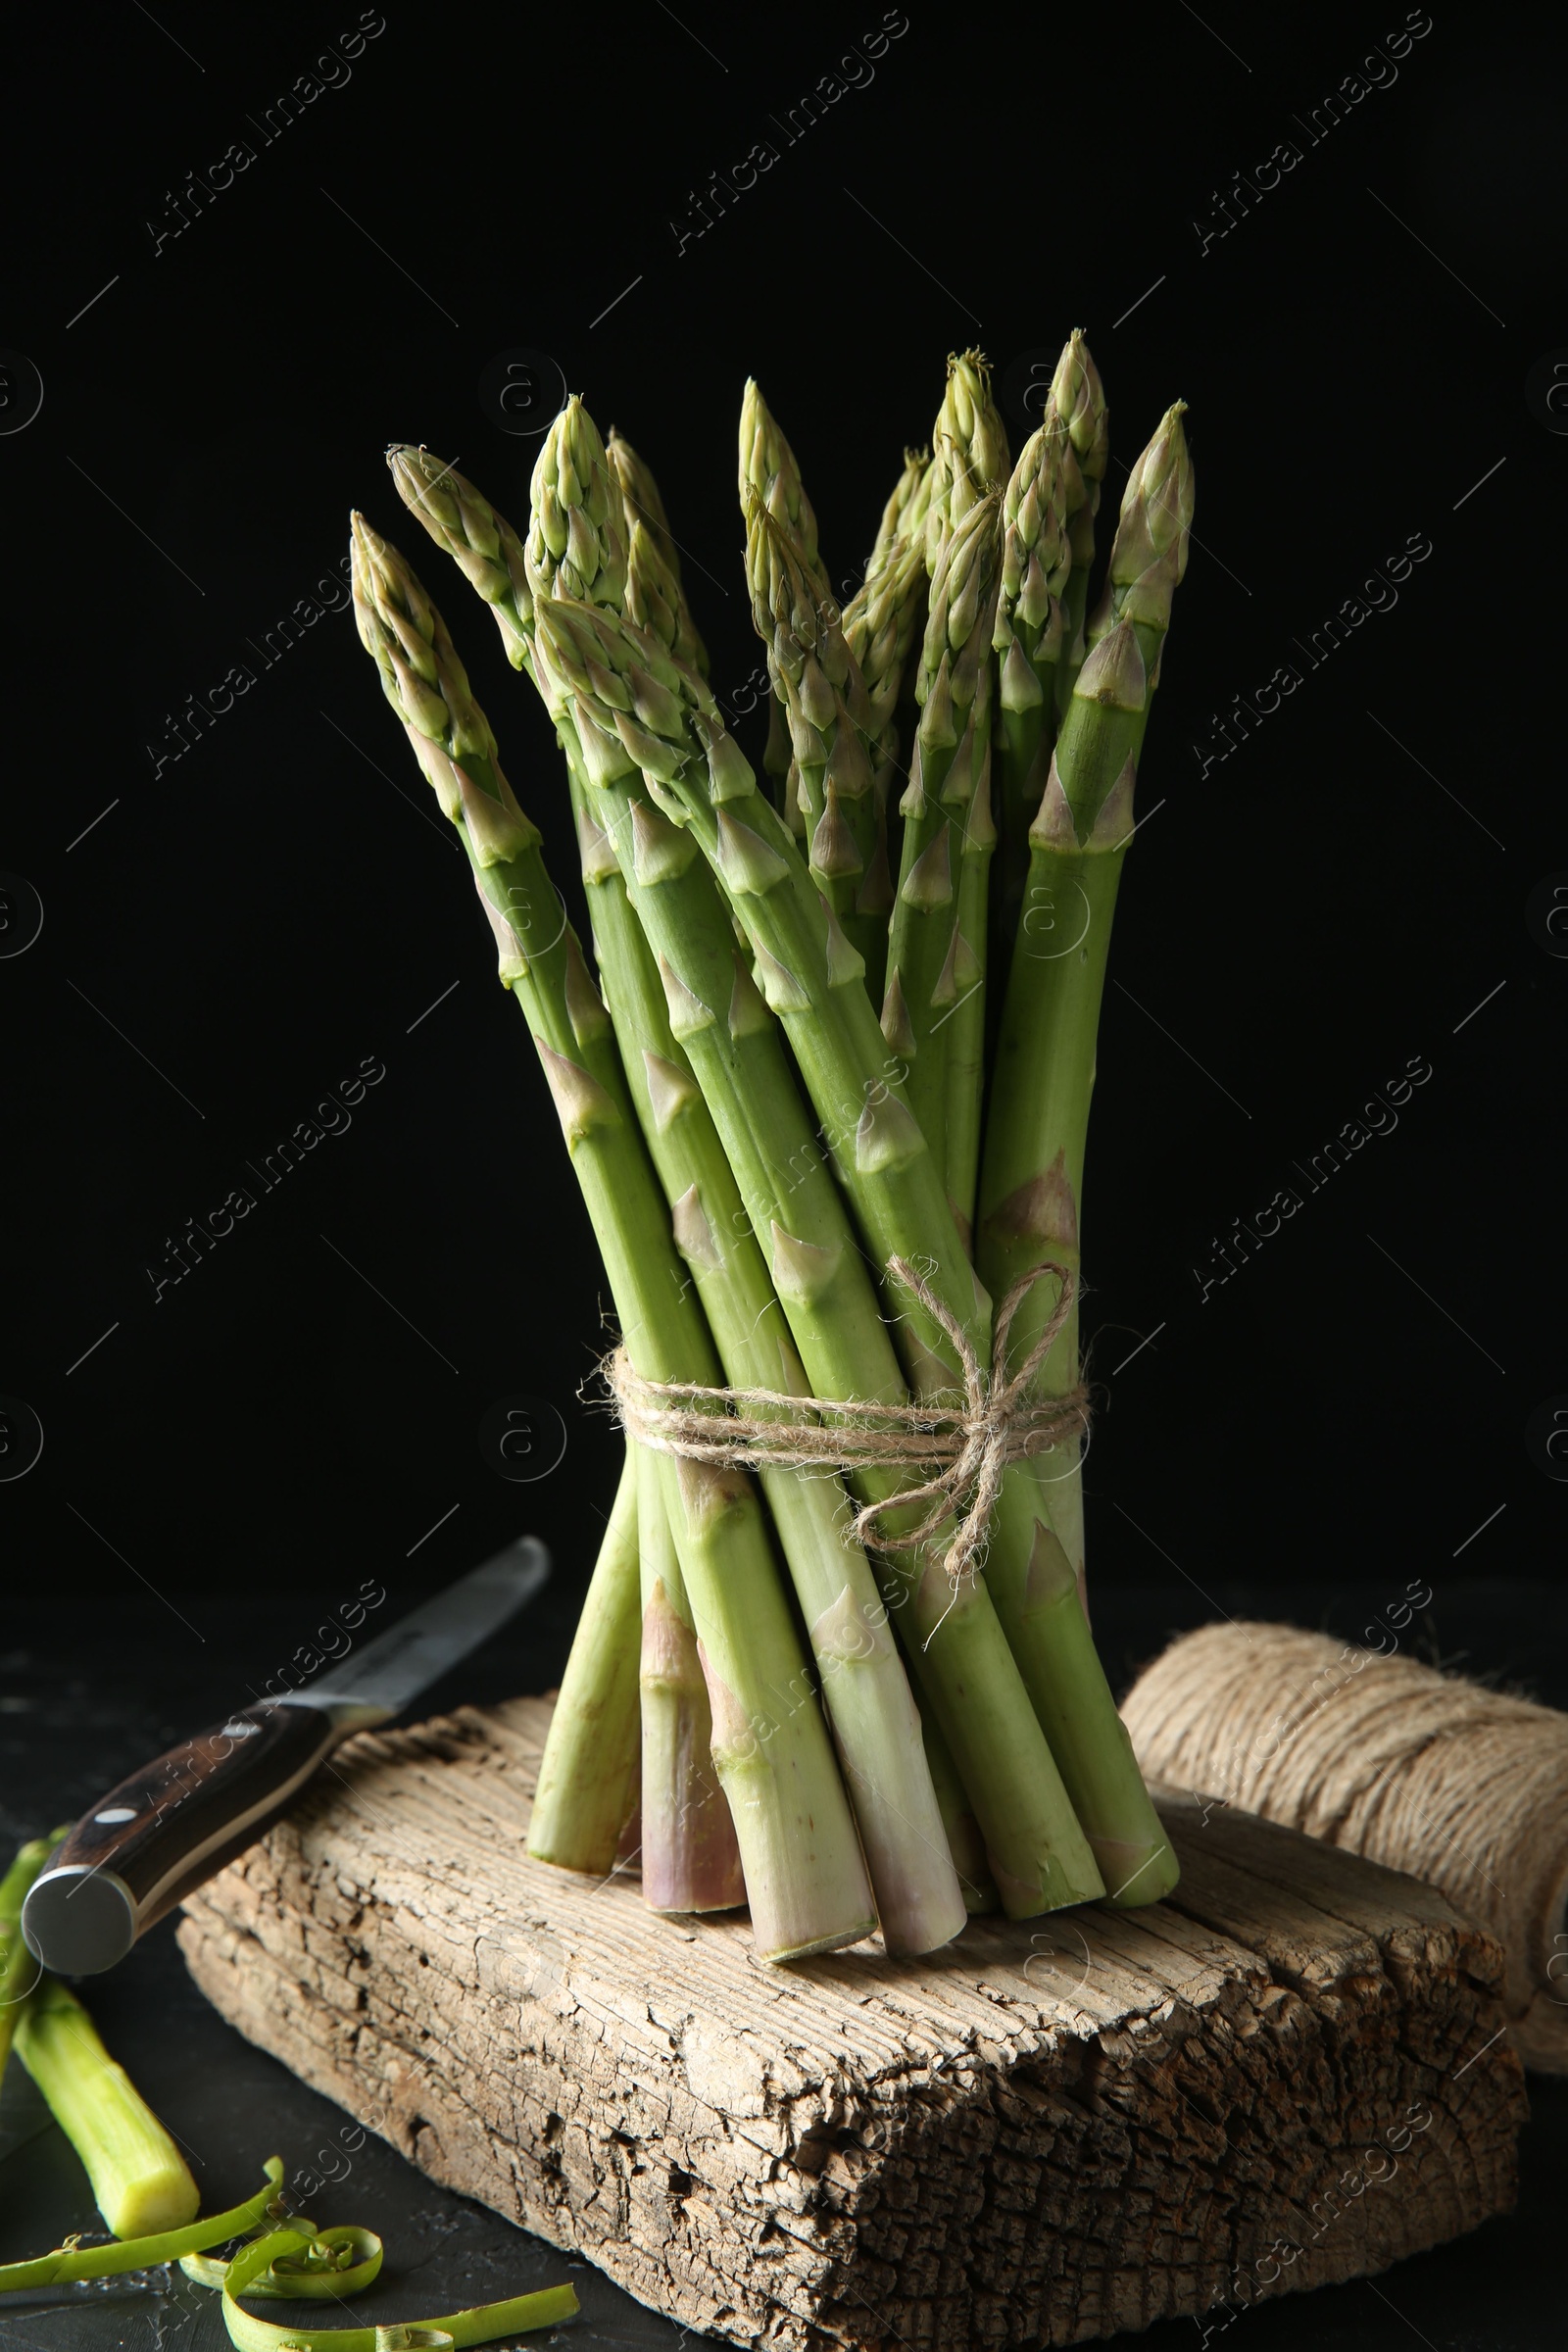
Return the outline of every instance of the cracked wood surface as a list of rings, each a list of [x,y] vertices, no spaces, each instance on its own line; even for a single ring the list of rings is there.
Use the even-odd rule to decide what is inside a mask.
[[[1500,1947],[1427,1886],[1247,1815],[1160,1795],[1184,1875],[1172,1899],[1133,1914],[1091,1907],[1020,1924],[979,1919],[934,1959],[890,1962],[874,1942],[779,1972],[751,1957],[744,1916],[685,1924],[649,1913],[632,1879],[590,1882],[530,1861],[523,1842],[550,1700],[462,1711],[405,1733],[363,1735],[337,1753],[294,1815],[188,1902],[178,1936],[193,1977],[228,2020],[438,2179],[600,2266],[634,2295],[687,2326],[752,2346],[952,2348],[1060,2344],[1371,2272],[1472,2228],[1513,2204],[1523,2077],[1502,2026]]]

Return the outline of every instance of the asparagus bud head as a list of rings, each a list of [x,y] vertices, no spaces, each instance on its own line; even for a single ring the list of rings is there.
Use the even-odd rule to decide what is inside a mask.
[[[1074,328],[1058,362],[1049,395],[1049,408],[1062,420],[1086,481],[1097,484],[1103,478],[1108,455],[1108,412],[1101,379],[1081,329]]]
[[[803,564],[823,596],[832,596],[827,574],[819,557],[817,522],[792,448],[772,415],[755,379],[749,378],[744,391],[739,433],[739,492],[743,514],[754,497],[791,538]]]
[[[922,530],[930,496],[930,450],[906,448],[902,474],[885,506],[866,569],[867,579],[886,558],[896,540],[909,538]]]
[[[695,627],[677,577],[663,559],[657,537],[638,516],[630,519],[624,608],[628,620],[657,639],[672,658],[706,674],[709,664],[707,650]]]
[[[532,475],[530,528],[524,552],[528,582],[535,595],[563,594],[618,609],[627,588],[622,500],[595,423],[579,398],[573,394],[548,431]]]
[[[654,541],[662,562],[678,586],[680,579],[679,556],[655,476],[632,447],[612,426],[606,445],[606,458],[621,498],[626,531],[629,536],[633,522],[641,522]]]
[[[1052,416],[1028,439],[1010,478],[1003,502],[1004,543],[994,645],[999,653],[1007,658],[1016,644],[1015,627],[1024,631],[1026,655],[1035,659],[1060,630],[1060,598],[1071,570],[1072,553],[1062,514],[1062,462],[1068,439],[1061,422]],[[1011,691],[1029,698],[1021,674],[1013,674]],[[1023,707],[1006,701],[1007,669],[1004,660],[1004,706]]]
[[[395,487],[404,503],[464,572],[479,595],[494,609],[513,666],[524,665],[526,650],[524,631],[531,616],[532,593],[527,580],[523,547],[514,530],[470,482],[424,448],[393,444],[386,453]]]
[[[363,644],[376,662],[385,694],[404,724],[444,744],[460,758],[470,753],[493,760],[496,743],[438,612],[402,555],[357,513],[351,516],[351,575],[356,621]]]
[[[1194,469],[1181,420],[1187,404],[1178,400],[1168,411],[1128,477],[1108,568],[1106,594],[1089,632],[1093,642],[1120,619],[1146,623],[1162,632],[1169,628],[1172,598],[1186,571],[1195,497]]]
[[[947,390],[933,429],[933,452],[925,549],[927,570],[934,575],[946,538],[977,503],[1005,482],[1009,469],[1009,453],[1004,425],[991,394],[989,366],[981,352],[974,350],[949,357]]]

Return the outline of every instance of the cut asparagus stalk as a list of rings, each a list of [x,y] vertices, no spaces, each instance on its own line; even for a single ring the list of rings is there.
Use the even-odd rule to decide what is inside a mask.
[[[1099,1017],[1116,889],[1131,831],[1136,771],[1174,592],[1185,567],[1194,483],[1176,404],[1129,477],[1103,603],[1089,631],[1093,641],[1062,724],[1031,840],[1029,890],[1003,1018],[981,1197],[978,1258],[989,1282],[1005,1285],[1046,1258],[1078,1270],[1083,1167]],[[1145,1847],[1123,1808],[1107,1751],[1073,1736],[1092,1651],[1082,1600],[1083,1516],[1077,1446],[1024,1465],[1002,1510],[1014,1512],[1018,1536],[1011,1548],[999,1543],[991,1582],[1008,1636],[1115,1899],[1138,1900],[1175,1865]],[[1065,1393],[1079,1378],[1076,1307],[1038,1376],[1043,1392]],[[1026,1298],[1014,1325],[1014,1347],[1023,1351],[1042,1329],[1051,1302],[1040,1284]],[[1032,1528],[1032,1551],[1023,1576],[1016,1569],[1022,1536]]]
[[[625,1825],[636,1804],[640,1736],[638,1703],[639,1548],[636,1448],[628,1445],[617,1492],[590,1583],[546,1740],[528,1832],[528,1852],[536,1859],[603,1877],[612,1868]]]
[[[123,2068],[109,2056],[82,2002],[60,1981],[46,1976],[24,2004],[16,2034],[16,2050],[83,2163],[104,2223],[119,2239],[176,2230],[194,2220],[200,2203],[198,2187],[172,2135],[140,2096]]]
[[[56,1847],[69,1833],[70,1824],[45,1838],[29,1840],[21,1847],[0,1882],[0,2078],[4,2071],[24,2000],[39,1979],[41,1966],[24,1941],[21,1929],[21,1913],[27,1893]]]
[[[700,1913],[733,1908],[745,1900],[744,1876],[734,1827],[712,1761],[712,1716],[691,1613],[654,1456],[641,1454],[650,1503],[642,1517],[640,1679],[642,1740],[642,1886],[650,1907],[664,1913]]]
[[[537,831],[521,813],[496,762],[494,739],[436,611],[403,559],[356,516],[353,533],[355,604],[362,639],[376,660],[384,688],[468,855],[500,946],[501,974],[525,1011],[603,1253],[630,1363],[646,1380],[717,1386],[719,1367],[699,1306],[685,1283],[655,1175],[646,1155],[605,1013],[539,855]],[[822,1718],[815,1708],[789,1704],[805,1666],[750,1480],[660,1454],[659,1476],[693,1613],[713,1715],[713,1757],[736,1825],[758,1949],[777,1961],[858,1940],[873,1924],[869,1886]]]

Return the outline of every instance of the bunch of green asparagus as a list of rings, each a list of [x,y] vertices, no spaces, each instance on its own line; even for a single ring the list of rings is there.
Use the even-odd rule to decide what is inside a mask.
[[[782,1962],[880,1934],[892,1954],[935,1950],[987,1908],[1020,1919],[1085,1900],[1143,1905],[1169,1891],[1177,1872],[1098,1659],[1084,1609],[1080,1433],[1004,1469],[982,1547],[955,1572],[956,1490],[931,1500],[928,1466],[834,1449],[849,1405],[879,1405],[915,1428],[984,1368],[1037,1401],[1078,1395],[1077,1273],[1084,1149],[1106,951],[1143,737],[1192,520],[1193,477],[1177,402],[1129,474],[1098,602],[1090,603],[1109,426],[1100,376],[1079,332],[1064,349],[1042,420],[1014,464],[980,354],[952,358],[930,452],[907,452],[857,594],[840,607],[795,455],[754,382],[741,408],[739,479],[750,601],[773,686],[763,786],[727,726],[681,579],[680,549],[649,466],[572,397],[543,442],[524,533],[423,447],[388,452],[401,500],[493,610],[509,659],[541,695],[561,745],[591,922],[592,963],[573,932],[444,621],[407,561],[357,513],[351,542],[357,625],[423,773],[466,847],[507,985],[523,1010],[605,1261],[625,1362],[640,1391],[721,1420],[726,1441],[789,1408],[821,1435],[814,1467],[762,1457],[755,1475],[718,1443],[691,1452],[635,1428],[552,1724],[529,1838],[536,1858],[600,1875],[636,1855],[647,1901],[670,1914],[748,1908],[759,1954]],[[1006,1300],[1002,1362],[993,1365],[994,1304]]]

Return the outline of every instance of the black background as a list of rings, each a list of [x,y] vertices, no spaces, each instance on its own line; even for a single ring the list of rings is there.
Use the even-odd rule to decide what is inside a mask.
[[[42,1458],[1,1489],[8,1833],[75,1811],[146,1748],[266,1683],[368,1577],[400,1608],[529,1527],[558,1554],[553,1591],[444,1696],[494,1696],[555,1678],[612,1484],[618,1441],[575,1392],[604,1344],[602,1279],[544,1090],[463,867],[341,612],[264,667],[254,649],[342,558],[351,503],[402,542],[441,602],[570,903],[577,904],[564,785],[545,724],[473,600],[402,514],[379,455],[388,439],[427,441],[523,523],[537,439],[505,434],[478,402],[486,362],[526,346],[634,441],[663,485],[720,697],[735,707],[760,660],[742,590],[733,432],[745,374],[756,372],[800,456],[834,572],[855,576],[906,442],[927,438],[949,349],[977,341],[1013,385],[1083,324],[1103,373],[1122,466],[1181,394],[1199,473],[1198,527],[1139,786],[1145,831],[1124,879],[1088,1176],[1087,1322],[1106,1398],[1087,1477],[1095,1615],[1118,1688],[1176,1627],[1250,1612],[1355,1631],[1414,1579],[1432,1586],[1421,1650],[1568,1703],[1562,1490],[1526,1446],[1530,1418],[1567,1389],[1559,1209],[1562,962],[1526,904],[1568,860],[1553,742],[1567,451],[1526,376],[1567,343],[1562,55],[1504,18],[1440,12],[1384,85],[1313,144],[1303,122],[1405,15],[1132,8],[1111,17],[911,11],[868,81],[789,145],[777,120],[883,20],[874,6],[745,19],[714,7],[387,14],[346,80],[267,144],[255,124],[358,12],[198,11],[171,1],[16,26],[3,343],[42,374],[42,411],[0,444],[8,784],[1,862],[42,901],[42,933],[0,964],[11,1175],[0,1388],[42,1421]],[[1193,1270],[1415,1055],[1433,1071],[1398,1116],[1205,1302]],[[1256,687],[1415,533],[1433,553],[1231,758],[1200,772],[1214,712]],[[560,1412],[565,1457],[531,1486],[505,1484],[480,1455],[479,1421],[517,1391]],[[342,1132],[265,1195],[245,1171],[368,1056],[386,1066]],[[155,1303],[168,1242],[244,1184],[257,1208]],[[690,195],[766,137],[780,160],[700,237]],[[176,761],[168,719],[240,662],[257,683]],[[1222,238],[1216,193],[1294,138],[1302,161]],[[257,158],[177,235],[170,199],[239,138]]]

